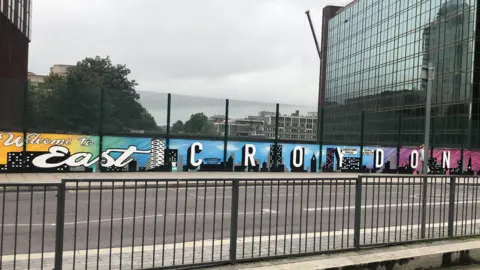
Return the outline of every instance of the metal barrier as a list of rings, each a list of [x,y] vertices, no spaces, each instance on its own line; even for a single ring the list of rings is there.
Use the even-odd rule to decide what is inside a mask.
[[[350,250],[364,247],[475,235],[480,231],[477,220],[478,177],[440,177],[362,176],[357,178],[245,179],[94,180],[65,180],[59,185],[24,185],[0,184],[1,226],[0,268],[5,269],[109,269],[170,268],[232,263],[260,259]]]
[[[56,194],[62,185],[59,184],[0,184],[0,207],[1,211],[0,220],[1,224],[0,231],[0,269],[52,269],[54,265],[53,262],[56,238],[56,232],[55,234],[57,199]]]

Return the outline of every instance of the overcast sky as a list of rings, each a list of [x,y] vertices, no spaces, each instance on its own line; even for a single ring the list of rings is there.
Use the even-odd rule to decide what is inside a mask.
[[[52,64],[74,64],[85,57],[104,56],[109,55],[114,63],[127,65],[132,71],[131,77],[139,82],[137,90],[201,96],[274,102],[303,105],[316,105],[318,91],[318,59],[306,16],[304,11],[310,9],[317,32],[320,36],[322,7],[330,4],[345,5],[351,0],[139,0],[135,1],[117,0],[33,0],[33,10],[32,41],[30,45],[29,71],[39,74],[47,74]]]

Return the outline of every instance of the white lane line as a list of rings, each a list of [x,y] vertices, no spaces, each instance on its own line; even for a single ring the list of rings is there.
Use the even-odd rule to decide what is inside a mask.
[[[196,215],[200,217],[203,216],[221,215],[223,214],[220,212],[211,213],[213,212],[205,213],[198,212],[197,214],[193,213],[186,213],[188,214],[180,213],[170,213],[166,216],[173,216],[177,215],[177,218],[181,218],[184,216],[194,216]],[[37,226],[42,226],[45,224],[39,223],[31,223],[33,224],[25,223],[19,223],[17,224],[4,224],[3,227],[28,227],[31,225],[32,227]],[[273,210],[267,209],[262,209],[262,212],[245,212],[247,213],[240,212],[237,214],[242,215],[259,215],[263,213],[268,213],[277,214],[278,212]],[[150,219],[156,217],[162,217],[164,214],[159,214],[157,215],[136,216],[135,219]],[[123,219],[120,217],[116,218],[110,219],[109,218],[105,219],[101,219],[100,222],[105,223],[117,221],[121,221]],[[77,221],[76,224],[98,223],[100,220],[92,220],[86,221],[85,219],[81,221]],[[54,227],[57,225],[54,223],[50,223],[46,222],[45,225],[47,227]],[[67,226],[75,225],[75,221],[71,222],[65,222],[64,225]],[[134,219],[134,217],[124,217],[123,220],[125,221]],[[224,212],[223,215],[232,215],[228,212]],[[1,223],[0,227],[2,227]]]
[[[205,197],[192,193],[188,193],[189,196],[200,199],[215,199],[215,197],[218,201],[218,199],[227,198],[233,198],[230,196],[223,196],[217,195],[216,197],[214,196],[209,196]],[[264,197],[287,197],[300,195],[298,193],[288,194],[288,196],[285,194],[276,195],[278,194],[272,194],[272,196],[270,196],[269,191],[265,191],[264,193]]]
[[[77,224],[98,223],[99,221],[102,223],[104,222],[119,221],[123,219],[120,217],[118,218],[108,219],[94,220],[84,221],[86,220],[78,221],[76,223]],[[162,213],[157,215],[136,216],[135,219],[141,219],[145,218],[146,219],[157,217],[163,217]],[[5,224],[2,226],[7,227],[12,227],[19,226],[17,227],[26,226],[30,226],[30,224],[26,223],[19,223],[17,224]],[[63,224],[69,226],[71,225],[75,225],[75,220],[72,222],[66,222]],[[54,223],[45,223],[45,226],[56,226],[56,224]],[[132,220],[135,218],[133,217],[124,217],[123,220]],[[42,226],[44,225],[40,223],[33,223],[32,226]],[[1,223],[0,227],[2,227]]]
[[[362,209],[377,208],[384,208],[388,207],[388,208],[392,207],[392,209],[398,207],[411,207],[416,206],[414,207],[422,206],[422,203],[413,203],[409,204],[398,204],[384,205],[386,204],[380,205],[362,205],[361,207]],[[353,206],[338,207],[333,207],[327,208],[329,207],[317,208],[305,208],[302,210],[307,211],[323,211],[336,210],[340,210],[347,209],[345,210],[353,209],[355,208],[354,204]],[[455,204],[469,204],[480,203],[480,201],[458,201],[460,202],[455,202]],[[438,202],[434,203],[427,203],[427,206],[438,205],[448,205],[448,202]]]
[[[267,213],[278,214],[278,212],[273,210],[267,209],[262,209],[262,212],[240,212],[237,214],[242,215],[258,215]],[[219,215],[231,215],[231,213],[229,212],[224,212],[223,214],[220,212],[216,212],[214,213],[210,212],[208,213],[197,213],[198,216],[200,217],[204,215],[206,216]],[[187,216],[195,216],[196,214],[194,213],[188,213],[186,214],[182,213],[178,213],[178,217]],[[174,213],[170,213],[169,216],[175,216],[175,214]]]
[[[175,246],[178,251],[181,243],[183,249],[183,242],[178,242],[162,245],[154,245],[117,248],[108,249],[110,248],[84,250],[68,251],[63,251],[63,258],[72,258],[75,252],[77,257],[84,256],[87,254],[97,254],[106,256],[120,254],[131,254],[132,252],[147,252],[155,250],[160,250],[164,249],[173,251]],[[275,241],[277,235],[279,241],[300,239],[299,238],[307,239],[315,237],[330,237],[334,235],[354,235],[354,229],[345,229],[345,230],[321,232],[316,232],[297,234],[285,234],[243,237],[237,238],[237,245],[244,243]],[[230,244],[230,238],[215,240],[209,239],[185,242],[185,248],[190,248],[195,247],[201,249],[207,247]],[[359,235],[366,234],[375,232],[398,231],[406,230],[407,228],[414,229],[421,228],[419,223],[414,225],[408,225],[385,227],[361,229]],[[32,254],[26,254],[8,255],[2,256],[2,261],[5,262],[33,260],[42,258],[42,253],[34,253]],[[454,222],[454,226],[474,224],[480,223],[480,219],[475,220],[467,220]],[[439,228],[448,226],[448,223],[431,223],[426,225],[426,228]],[[56,253],[52,252],[48,252],[43,254],[43,259],[54,259]]]

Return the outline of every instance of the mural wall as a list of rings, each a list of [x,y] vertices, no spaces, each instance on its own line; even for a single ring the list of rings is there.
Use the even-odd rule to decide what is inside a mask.
[[[133,172],[154,171],[158,172],[205,171],[287,172],[351,172],[396,173],[416,174],[422,171],[421,149],[402,147],[398,154],[396,148],[369,146],[363,147],[363,157],[360,146],[324,145],[321,152],[318,144],[301,144],[257,142],[228,141],[226,148],[223,141],[205,140],[170,139],[168,147],[165,138],[104,136],[101,140],[98,136],[83,135],[31,133],[25,139],[26,145],[24,150],[23,133],[5,132],[0,134],[0,172]],[[430,172],[437,174],[478,174],[480,170],[480,151],[453,149],[434,149],[432,158],[428,162]]]
[[[28,134],[25,140],[22,133],[8,132],[10,133],[0,133],[0,165],[1,171],[10,172],[59,172],[82,171],[91,172],[96,171],[99,149],[99,140],[98,136],[45,134],[33,133]],[[25,157],[23,156],[24,140],[26,142],[25,153]]]

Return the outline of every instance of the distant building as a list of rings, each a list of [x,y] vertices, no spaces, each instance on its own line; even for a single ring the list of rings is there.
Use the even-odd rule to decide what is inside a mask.
[[[228,121],[228,136],[242,138],[275,139],[275,133],[276,119],[275,112],[262,111],[256,116],[249,116],[243,119],[233,119]],[[306,115],[300,115],[298,109],[296,112],[289,115],[284,114],[279,116],[278,138],[285,140],[297,140],[316,141],[317,116],[317,112],[310,112]],[[225,119],[221,120],[221,117],[217,117],[216,120],[211,118],[210,119],[216,127],[219,134],[223,135],[225,127]]]
[[[56,64],[51,67],[50,68],[50,74],[66,75],[69,69],[70,68],[74,66],[72,65]],[[44,82],[45,78],[49,76],[47,75],[39,75],[32,72],[28,72],[28,79],[30,83],[34,85],[38,85]]]

